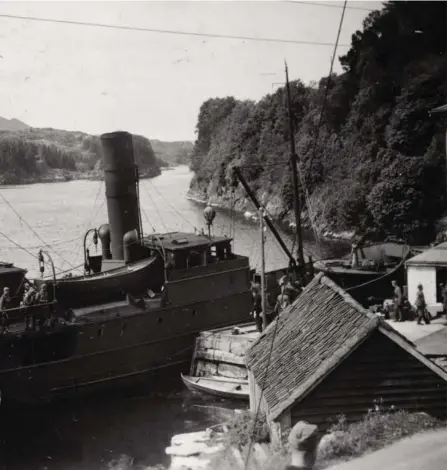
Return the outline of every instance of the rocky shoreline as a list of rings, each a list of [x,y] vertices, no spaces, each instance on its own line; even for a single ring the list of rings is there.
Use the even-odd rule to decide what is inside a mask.
[[[231,195],[206,197],[204,193],[200,193],[191,188],[186,195],[187,199],[198,204],[207,205],[221,209],[228,210],[232,208],[236,213],[254,221],[259,220],[253,208],[253,205],[249,199],[236,193],[233,205]],[[294,229],[296,225],[291,214],[285,214],[282,208],[278,197],[265,197],[260,199],[264,200],[264,204],[270,216],[277,222],[283,223],[287,229]],[[353,239],[354,231],[345,231],[337,232],[323,226],[317,226],[316,229],[320,237],[329,240],[337,240],[347,242]],[[303,229],[313,230],[307,214],[303,214]]]

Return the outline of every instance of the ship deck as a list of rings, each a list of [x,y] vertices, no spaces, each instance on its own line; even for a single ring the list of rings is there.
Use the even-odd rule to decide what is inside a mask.
[[[126,301],[116,301],[79,308],[71,309],[71,320],[68,324],[76,325],[99,322],[121,318],[146,313],[160,309],[160,295],[152,299],[144,299],[145,306],[141,308]],[[8,325],[9,334],[20,335],[26,331],[26,325],[24,320],[22,321],[13,321]],[[43,327],[48,331],[56,330],[57,327],[53,328]]]

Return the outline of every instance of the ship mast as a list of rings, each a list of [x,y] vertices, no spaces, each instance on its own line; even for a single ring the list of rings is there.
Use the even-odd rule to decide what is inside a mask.
[[[262,206],[259,210],[260,229],[261,241],[261,290],[262,320],[263,324],[262,328],[263,332],[267,327],[265,295],[265,246],[264,223],[264,212]]]
[[[295,147],[294,129],[292,112],[291,107],[291,97],[287,63],[285,63],[286,86],[289,127],[290,141],[290,162],[292,175],[293,193],[294,209],[296,225],[297,260],[300,267],[303,271],[305,265],[304,258],[302,237],[301,216],[301,207],[299,195],[299,189],[297,169],[298,160]]]

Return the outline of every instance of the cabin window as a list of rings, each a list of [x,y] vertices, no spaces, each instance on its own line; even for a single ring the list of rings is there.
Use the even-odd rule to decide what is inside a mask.
[[[191,268],[203,265],[202,264],[202,256],[200,252],[198,251],[191,250],[187,255],[187,268]]]
[[[209,248],[208,248],[206,252],[206,260],[207,264],[209,264],[215,262],[216,262],[217,252],[216,253],[216,248],[217,247],[213,246]]]
[[[187,268],[187,253],[183,252],[179,252],[175,254],[175,268],[179,270],[182,270]]]

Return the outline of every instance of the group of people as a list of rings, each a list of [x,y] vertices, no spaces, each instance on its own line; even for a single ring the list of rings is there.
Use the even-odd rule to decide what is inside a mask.
[[[297,280],[293,280],[291,275],[284,271],[282,277],[277,281],[275,277],[271,276],[267,278],[266,283],[265,301],[266,307],[266,316],[267,324],[270,324],[279,313],[290,305],[298,296],[302,291],[302,284]],[[254,282],[252,285],[253,307],[252,312],[258,332],[262,332],[263,328],[262,307],[262,292],[260,284]]]
[[[422,284],[419,284],[417,287],[416,298],[414,306],[415,307],[417,323],[418,325],[422,324],[422,320],[426,324],[430,324],[431,320],[431,316],[427,309],[427,304],[426,302]],[[394,298],[395,320],[396,322],[400,322],[405,321],[404,315],[405,303],[408,303],[408,301],[404,296],[401,288],[394,279],[392,282],[392,284],[394,291]]]
[[[24,284],[22,301],[20,303],[20,307],[27,307],[37,304],[49,303],[47,287],[45,283],[42,284],[39,291],[35,286],[28,282]],[[10,288],[6,286],[3,288],[3,292],[0,298],[0,333],[4,333],[8,328],[8,323],[9,317],[7,311],[12,307],[11,305],[13,300],[10,294]]]

